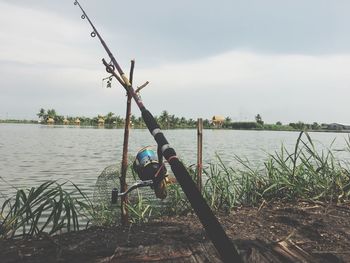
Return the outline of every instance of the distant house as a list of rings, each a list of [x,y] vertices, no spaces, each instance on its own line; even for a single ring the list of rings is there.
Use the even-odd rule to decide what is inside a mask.
[[[212,124],[216,127],[221,127],[223,124],[225,120],[226,119],[222,116],[218,115],[214,115],[212,119]]]
[[[105,121],[101,116],[98,120],[98,126],[104,126]]]
[[[320,127],[328,129],[329,130],[350,130],[350,125],[346,125],[335,123],[330,123],[332,124],[323,125]]]
[[[78,118],[76,118],[74,122],[75,124],[76,125],[80,125],[80,119]]]
[[[55,123],[54,119],[50,117],[50,118],[47,119],[47,124],[50,124],[51,125]]]
[[[69,124],[69,120],[66,118],[64,118],[63,123],[64,125],[68,125]]]

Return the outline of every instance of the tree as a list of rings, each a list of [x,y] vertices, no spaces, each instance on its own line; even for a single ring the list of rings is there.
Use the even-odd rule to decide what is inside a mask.
[[[278,121],[276,123],[277,126],[281,126],[282,124],[282,122]]]
[[[123,126],[124,120],[121,116],[117,115],[115,117],[116,125],[117,127],[122,126]]]
[[[289,123],[289,127],[290,126],[295,129],[298,130],[305,130],[303,129],[307,127],[306,126],[303,122],[299,121],[298,123]]]
[[[230,126],[232,119],[230,117],[226,117],[223,124],[223,127],[228,128]]]
[[[165,128],[169,128],[169,113],[165,110],[164,110],[159,117],[159,121],[162,127]]]
[[[185,117],[181,117],[179,121],[181,127],[185,127],[187,122],[187,121]]]
[[[132,114],[130,117],[130,124],[131,126],[135,126],[136,124],[136,116]]]
[[[197,122],[191,118],[187,120],[187,126],[191,128],[196,127],[196,124]]]
[[[321,128],[321,127],[317,122],[313,122],[313,124],[311,126],[312,130],[317,130]]]
[[[170,115],[169,118],[170,128],[174,128],[178,127],[178,125],[180,120],[177,116],[176,118],[175,115]]]
[[[208,119],[204,119],[203,122],[203,127],[205,128],[209,128],[211,125],[210,121]]]
[[[55,123],[58,124],[63,124],[64,116],[60,115],[55,115],[54,118]]]
[[[137,127],[142,128],[145,126],[144,122],[142,118],[143,117],[139,117],[135,120],[137,124]]]
[[[39,112],[38,114],[37,112],[37,115],[40,119],[42,121],[46,120],[47,116],[45,109],[41,108]]]
[[[259,114],[258,113],[255,117],[256,122],[261,125],[265,124],[264,123],[264,121],[262,119],[261,115]]]
[[[47,114],[49,118],[53,118],[54,119],[57,114],[56,113],[55,109],[49,109],[48,111],[47,109]]]
[[[105,123],[109,125],[113,124],[113,119],[114,113],[113,112],[109,112],[105,117]]]

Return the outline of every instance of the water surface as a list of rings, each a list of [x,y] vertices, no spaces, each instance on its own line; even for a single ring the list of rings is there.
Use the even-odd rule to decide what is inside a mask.
[[[14,187],[23,187],[27,188],[41,184],[44,180],[55,179],[70,180],[86,191],[91,192],[100,173],[109,165],[121,162],[124,129],[89,128],[69,126],[52,126],[29,124],[0,124],[0,175],[4,181],[0,180],[0,192],[3,197],[14,193]],[[247,158],[257,165],[262,165],[268,153],[272,153],[279,150],[282,143],[292,151],[299,134],[299,132],[262,131],[213,130],[204,130],[203,139],[203,163],[213,162],[217,152],[225,163],[233,165],[234,154],[246,159]],[[187,165],[196,163],[196,149],[197,145],[196,138],[197,130],[181,129],[178,130],[164,130],[165,135],[170,143],[175,149],[179,157],[185,161]],[[134,156],[140,148],[149,145],[156,145],[148,130],[132,129],[130,133],[129,153]],[[349,135],[342,133],[310,133],[311,137],[320,145],[328,147],[335,138],[333,149],[345,149],[345,138]]]

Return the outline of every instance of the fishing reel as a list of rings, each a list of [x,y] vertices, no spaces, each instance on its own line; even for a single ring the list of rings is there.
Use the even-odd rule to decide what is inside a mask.
[[[150,147],[146,147],[139,150],[133,163],[132,168],[139,177],[140,181],[133,185],[125,192],[119,193],[118,189],[114,188],[112,191],[112,204],[118,203],[117,202],[118,197],[122,197],[126,195],[137,188],[150,186],[154,190],[156,197],[162,199],[166,198],[167,194],[166,185],[167,187],[167,171],[165,166],[161,158],[157,158],[155,153]],[[161,156],[161,154],[158,155]]]

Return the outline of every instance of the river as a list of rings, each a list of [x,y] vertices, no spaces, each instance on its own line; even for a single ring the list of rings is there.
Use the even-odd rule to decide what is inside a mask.
[[[0,197],[7,197],[15,192],[15,187],[26,188],[37,186],[44,181],[50,179],[70,180],[76,184],[82,189],[91,192],[98,176],[106,166],[121,162],[124,129],[110,129],[87,127],[61,126],[52,126],[29,124],[0,124],[0,177]],[[215,155],[218,154],[224,162],[230,165],[234,165],[233,158],[236,155],[250,160],[257,165],[262,165],[268,154],[279,150],[282,143],[292,151],[299,134],[299,132],[264,131],[212,130],[204,130],[203,139],[203,163],[215,162]],[[175,149],[179,157],[188,165],[196,163],[196,129],[178,129],[176,130],[164,130],[165,135],[170,143]],[[329,146],[335,138],[332,149],[342,149],[346,148],[345,139],[349,135],[345,133],[331,133],[311,132],[310,136],[321,148]],[[131,129],[130,134],[129,153],[133,157],[142,146],[156,145],[148,130],[136,129]]]

